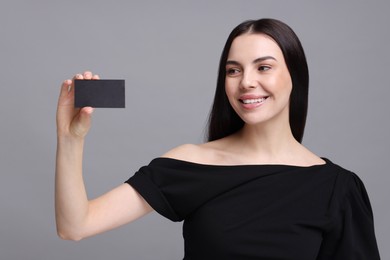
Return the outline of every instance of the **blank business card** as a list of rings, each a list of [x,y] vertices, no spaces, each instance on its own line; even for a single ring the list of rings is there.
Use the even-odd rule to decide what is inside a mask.
[[[125,108],[125,80],[100,79],[102,80],[74,80],[75,94],[75,107],[79,108],[88,106],[98,108]]]

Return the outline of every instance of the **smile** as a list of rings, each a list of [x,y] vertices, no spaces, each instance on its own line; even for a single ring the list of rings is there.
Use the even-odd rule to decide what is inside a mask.
[[[240,99],[239,101],[244,104],[249,104],[262,103],[269,97],[262,97],[264,98],[250,99]]]

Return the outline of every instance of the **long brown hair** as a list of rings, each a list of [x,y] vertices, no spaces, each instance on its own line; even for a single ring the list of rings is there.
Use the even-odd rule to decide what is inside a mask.
[[[208,123],[208,141],[216,140],[227,136],[234,133],[243,127],[244,123],[231,106],[225,92],[226,63],[233,40],[237,37],[245,33],[264,34],[274,39],[282,51],[288,69],[292,80],[292,91],[290,96],[289,119],[290,125],[294,138],[300,143],[303,137],[307,114],[309,76],[307,63],[303,48],[297,36],[289,26],[279,20],[271,19],[259,19],[246,21],[238,25],[230,34],[223,49],[219,65],[219,70],[215,95]]]

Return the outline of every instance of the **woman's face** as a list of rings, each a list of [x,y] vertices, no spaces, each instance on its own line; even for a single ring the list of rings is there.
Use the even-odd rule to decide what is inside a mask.
[[[273,121],[289,122],[289,100],[292,87],[292,81],[281,50],[273,39],[263,34],[244,34],[234,39],[227,59],[226,68],[225,90],[231,106],[246,124],[256,124]]]

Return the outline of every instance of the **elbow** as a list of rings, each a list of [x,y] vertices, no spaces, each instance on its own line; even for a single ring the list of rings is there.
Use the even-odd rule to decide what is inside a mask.
[[[59,229],[57,229],[57,234],[60,239],[65,240],[77,242],[82,240],[84,238],[78,234],[77,234],[73,232],[66,231]]]

